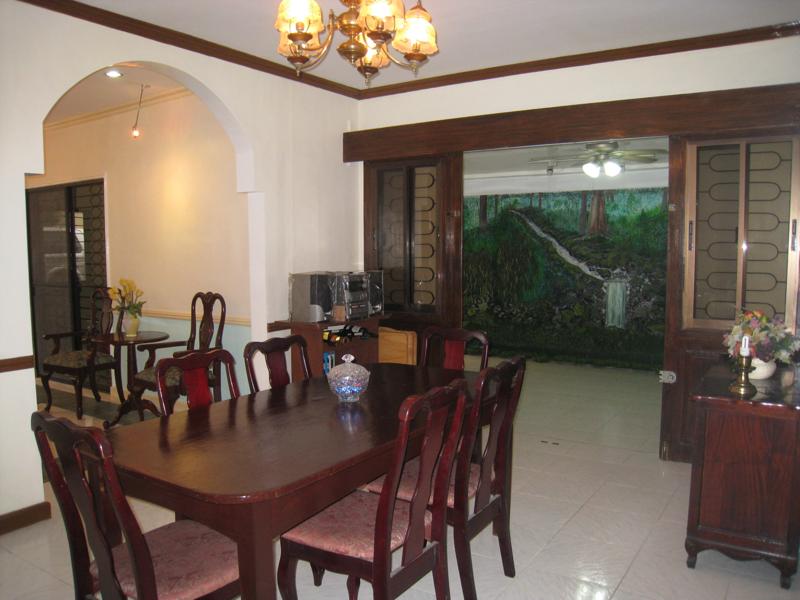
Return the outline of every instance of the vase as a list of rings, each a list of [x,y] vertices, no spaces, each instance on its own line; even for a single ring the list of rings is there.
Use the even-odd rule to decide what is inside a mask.
[[[130,315],[126,315],[126,318],[123,323],[124,328],[125,332],[125,337],[137,337],[140,324],[140,319],[138,316]]]
[[[749,380],[761,380],[766,379],[772,376],[776,369],[776,364],[774,359],[766,362],[754,357],[752,363],[753,370],[749,374]]]

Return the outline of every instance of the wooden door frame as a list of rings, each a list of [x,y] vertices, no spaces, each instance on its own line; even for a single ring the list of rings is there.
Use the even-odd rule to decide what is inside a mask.
[[[691,357],[698,364],[712,355],[718,330],[687,330],[682,328],[684,205],[686,172],[685,143],[690,140],[794,134],[800,133],[800,83],[575,105],[444,120],[343,133],[343,158],[345,162],[410,159],[415,157],[444,155],[461,156],[464,151],[557,143],[658,136],[669,137],[669,186],[664,370],[676,370]],[[670,454],[663,444],[670,445],[682,423],[674,423],[670,410],[679,399],[676,387],[665,383],[661,422],[661,457],[683,460],[690,458],[692,447],[684,445]],[[452,295],[461,297],[461,253],[459,232],[458,248],[449,247],[454,254],[445,275],[454,277],[447,287]],[[695,357],[679,356],[678,347],[685,344],[697,349]],[[459,312],[442,315],[450,322],[461,322]],[[462,163],[451,175],[463,175]],[[450,306],[451,310],[461,309],[461,301]],[[369,224],[365,221],[365,236],[369,235]]]

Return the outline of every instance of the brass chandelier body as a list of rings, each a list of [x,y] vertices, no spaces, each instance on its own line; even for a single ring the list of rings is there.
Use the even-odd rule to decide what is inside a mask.
[[[323,23],[321,10],[316,0],[282,0],[279,6],[275,26],[281,35],[278,50],[294,67],[298,74],[319,64],[329,52],[336,30],[347,38],[337,48],[337,52],[360,72],[368,85],[379,70],[393,63],[417,73],[418,68],[437,52],[436,35],[430,15],[419,2],[406,12],[402,0],[340,0],[347,9],[337,16],[330,10],[327,24]],[[398,58],[391,52],[390,47],[401,54],[403,58]],[[319,40],[324,31],[324,40]]]

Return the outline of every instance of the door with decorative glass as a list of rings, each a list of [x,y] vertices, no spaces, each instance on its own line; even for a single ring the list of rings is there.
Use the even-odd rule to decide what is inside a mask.
[[[682,288],[681,304],[676,319],[680,326],[665,333],[664,381],[660,457],[673,460],[692,460],[695,421],[694,408],[689,398],[709,366],[719,362],[725,350],[722,344],[723,333],[730,328],[737,313],[744,309],[760,309],[770,316],[782,318],[793,331],[797,328],[798,274],[798,220],[800,216],[800,138],[796,136],[698,141],[672,138],[670,144],[671,182],[677,184],[670,209],[677,219],[670,225],[670,252],[681,255],[669,261],[668,270],[676,273],[675,280]]]

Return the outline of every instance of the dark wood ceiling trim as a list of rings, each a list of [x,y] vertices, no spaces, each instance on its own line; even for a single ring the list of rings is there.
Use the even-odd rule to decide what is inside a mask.
[[[31,354],[27,356],[23,356],[4,359],[0,359],[0,373],[29,369],[34,367],[34,358]]]
[[[476,70],[366,89],[358,89],[306,73],[297,76],[294,69],[256,56],[180,32],[71,0],[17,0],[101,25],[202,54],[359,100],[494,78],[614,61],[761,41],[796,35],[800,35],[800,20],[781,24],[697,37],[559,57]]]
[[[437,77],[425,78],[397,84],[375,87],[360,91],[358,98],[365,99],[489,79],[571,67],[584,66],[599,63],[646,57],[775,39],[785,37],[800,35],[800,20],[787,23],[683,39],[552,58],[464,72]]]
[[[19,1],[118,30],[208,56],[283,78],[289,79],[354,99],[358,98],[360,90],[306,73],[297,76],[293,68],[275,63],[259,57],[180,32],[71,0],[19,0]]]
[[[589,140],[672,135],[713,135],[718,133],[751,130],[756,127],[768,130],[792,130],[800,127],[800,84],[782,85],[594,103],[460,118],[343,133],[343,158],[345,162],[396,159],[438,155],[452,152]]]

